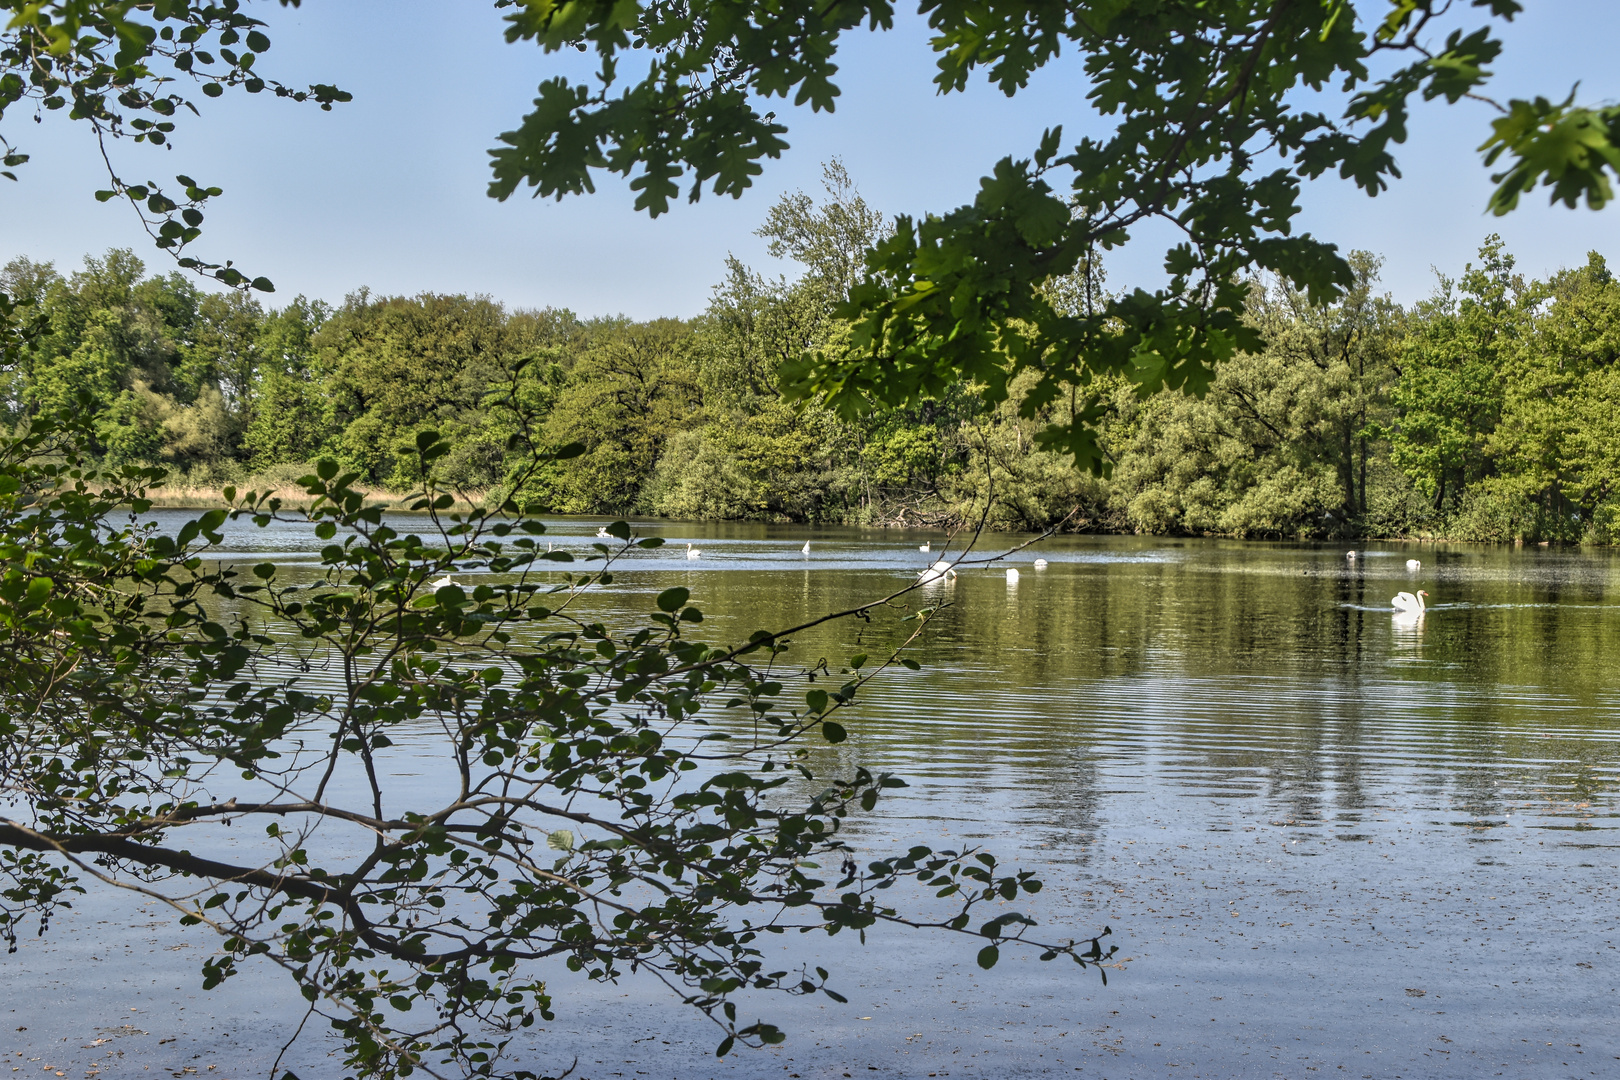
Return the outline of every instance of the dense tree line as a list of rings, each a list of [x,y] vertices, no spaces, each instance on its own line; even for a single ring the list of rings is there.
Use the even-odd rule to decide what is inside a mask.
[[[416,432],[432,428],[454,449],[435,464],[443,481],[469,491],[508,491],[513,462],[577,441],[585,452],[524,481],[522,495],[556,512],[933,525],[973,516],[988,503],[996,528],[1046,527],[1079,506],[1087,527],[1140,532],[1272,536],[1426,535],[1476,539],[1614,540],[1619,527],[1620,290],[1601,256],[1543,281],[1525,280],[1495,237],[1457,280],[1442,279],[1432,297],[1406,310],[1378,293],[1378,260],[1356,252],[1354,288],[1325,308],[1294,291],[1253,281],[1249,315],[1270,345],[1226,360],[1202,397],[1167,389],[1143,398],[1132,379],[1099,377],[1026,417],[1018,409],[1037,374],[1020,372],[997,407],[967,384],[911,408],[848,418],[783,400],[778,373],[807,354],[837,354],[849,336],[838,307],[861,273],[861,253],[888,228],[835,164],[822,201],[798,193],[777,204],[762,229],[773,253],[803,267],[798,279],[769,278],[731,259],[705,313],[691,320],[582,319],[567,310],[509,311],[487,297],[350,295],[339,308],[301,298],[277,309],[241,293],[206,293],[182,275],[150,276],[132,252],[115,250],[70,274],[19,258],[4,268],[3,290],[32,304],[45,326],[19,365],[0,375],[3,421],[14,428],[42,412],[82,401],[94,418],[98,452],[111,462],[163,463],[193,486],[294,478],[316,457],[333,456],[376,489],[403,491],[420,480]],[[1037,445],[1037,431],[1083,413],[1096,418],[1106,475],[1078,471],[1066,455]],[[1100,269],[1085,267],[1048,287],[1059,306],[1094,309],[1105,292]]]

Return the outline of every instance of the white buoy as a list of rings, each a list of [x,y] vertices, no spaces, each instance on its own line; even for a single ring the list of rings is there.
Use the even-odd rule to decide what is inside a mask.
[[[1010,567],[1006,569],[1006,580],[1009,585],[1015,585],[1019,581],[1020,573],[1016,568]]]
[[[1354,562],[1357,558],[1356,552],[1352,550],[1347,552],[1345,557],[1349,561]]]
[[[809,541],[806,541],[801,550],[804,555],[808,556],[811,550],[811,546]]]
[[[1035,569],[1040,570],[1046,569],[1048,565],[1048,561],[1043,558],[1035,559],[1034,565]]]

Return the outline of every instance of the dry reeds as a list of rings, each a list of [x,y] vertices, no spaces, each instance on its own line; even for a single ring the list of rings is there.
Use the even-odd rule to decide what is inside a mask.
[[[208,509],[228,506],[221,484],[190,484],[182,480],[151,488],[146,494],[154,507],[170,509]],[[267,481],[263,477],[258,484],[253,477],[233,485],[239,498],[250,491],[280,499],[284,508],[292,510],[306,509],[313,500],[303,488],[294,483]],[[415,499],[379,488],[373,489],[356,486],[368,501],[379,504],[390,510],[407,510]],[[463,492],[445,512],[464,512],[482,507],[483,492]]]

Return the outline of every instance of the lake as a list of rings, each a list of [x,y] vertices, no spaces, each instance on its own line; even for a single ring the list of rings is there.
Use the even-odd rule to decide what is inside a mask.
[[[1620,1074],[1620,903],[1614,791],[1620,763],[1620,558],[1595,550],[1373,544],[1348,561],[1347,546],[1065,536],[927,589],[949,603],[913,654],[924,667],[878,680],[847,720],[849,742],[816,751],[824,768],[855,762],[900,773],[912,784],[852,834],[864,852],[900,850],[911,840],[978,843],[1041,874],[1047,888],[1028,906],[1049,936],[1088,937],[1108,925],[1119,948],[1108,978],[1005,951],[995,971],[978,970],[971,939],[877,932],[864,949],[844,938],[791,941],[786,958],[825,964],[850,1005],[767,995],[745,998],[739,1011],[781,1023],[785,1045],[714,1059],[718,1032],[655,985],[593,986],[550,972],[557,1014],[523,1064],[582,1077],[1155,1076],[1564,1077]],[[213,943],[132,897],[90,897],[5,961],[3,1046],[21,1073],[262,1076],[302,1015],[285,987],[238,978],[211,996],[196,974]],[[703,638],[718,641],[874,600],[902,586],[939,553],[939,533],[639,522],[672,545],[628,559],[593,604],[609,619],[646,611],[658,590],[683,584],[706,614]],[[838,659],[894,639],[899,627],[883,612],[800,635],[792,657]],[[318,545],[297,529],[230,527],[224,557],[311,566]],[[323,1036],[309,1032],[286,1060],[307,1080],[337,1073]],[[1423,588],[1431,606],[1422,620],[1395,619],[1389,597]],[[558,542],[586,546],[600,521],[554,521]],[[396,773],[431,784],[432,765],[405,750]],[[990,536],[974,556],[994,555],[1019,538]]]

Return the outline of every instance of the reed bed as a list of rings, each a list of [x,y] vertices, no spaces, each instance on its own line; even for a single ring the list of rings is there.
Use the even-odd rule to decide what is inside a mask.
[[[169,509],[211,509],[229,505],[223,493],[224,484],[192,484],[181,482],[166,484],[149,489],[148,494],[154,507]],[[267,481],[256,482],[251,478],[233,485],[239,498],[251,491],[279,498],[285,509],[296,510],[307,509],[312,501],[308,493],[295,483]],[[391,510],[407,510],[416,499],[380,488],[370,489],[357,486],[369,502],[378,503]],[[444,512],[465,512],[484,506],[484,492],[465,492],[458,494],[453,505]]]

